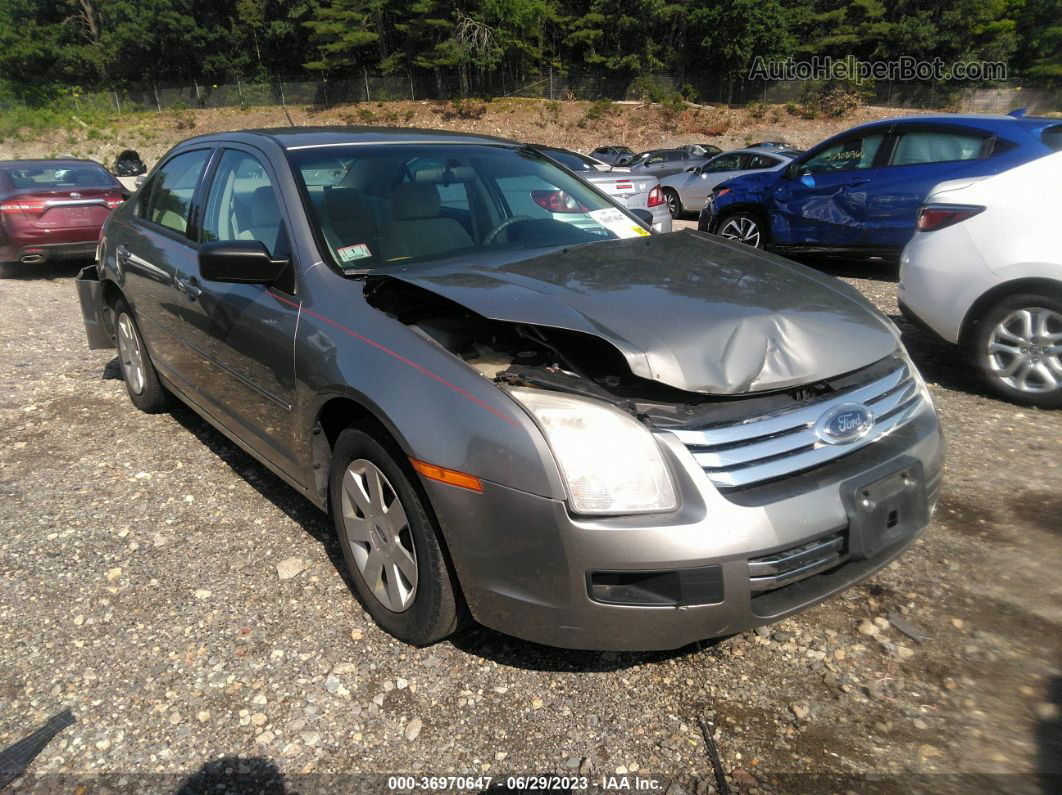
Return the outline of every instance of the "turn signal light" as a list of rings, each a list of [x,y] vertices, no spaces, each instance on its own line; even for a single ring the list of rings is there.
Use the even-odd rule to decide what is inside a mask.
[[[481,480],[476,476],[441,467],[411,458],[410,461],[414,469],[425,478],[439,482],[460,487],[481,493],[483,489]]]
[[[924,206],[920,208],[917,221],[917,229],[922,232],[935,231],[956,224],[974,216],[985,210],[984,206],[933,204]]]

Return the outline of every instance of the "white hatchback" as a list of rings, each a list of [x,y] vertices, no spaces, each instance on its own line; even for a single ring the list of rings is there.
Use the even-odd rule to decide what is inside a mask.
[[[901,254],[899,301],[903,314],[946,340],[966,348],[988,385],[999,395],[1016,402],[1048,408],[1062,407],[1062,151],[989,177],[942,182],[933,189],[919,212],[917,232]]]

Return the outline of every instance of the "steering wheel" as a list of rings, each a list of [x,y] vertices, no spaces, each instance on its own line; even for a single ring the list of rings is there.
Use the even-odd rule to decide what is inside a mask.
[[[498,234],[513,224],[519,221],[533,221],[535,219],[527,215],[515,215],[500,222],[484,237],[482,245],[488,245],[493,243]]]

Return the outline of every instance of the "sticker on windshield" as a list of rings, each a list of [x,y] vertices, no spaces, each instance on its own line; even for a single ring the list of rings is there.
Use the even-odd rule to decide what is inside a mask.
[[[337,251],[341,263],[347,263],[362,259],[371,257],[372,253],[367,245],[363,243],[360,243],[349,246],[338,248]]]
[[[648,233],[644,228],[633,222],[628,216],[615,209],[607,208],[590,212],[588,215],[601,225],[620,238],[628,238],[647,235]]]

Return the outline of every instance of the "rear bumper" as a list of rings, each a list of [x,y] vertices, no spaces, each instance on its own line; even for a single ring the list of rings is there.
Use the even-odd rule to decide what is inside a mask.
[[[671,214],[667,209],[666,203],[655,207],[650,210],[653,216],[653,222],[652,227],[654,231],[661,233],[667,233],[671,232],[673,227]]]
[[[588,519],[571,515],[564,503],[485,482],[482,494],[425,481],[472,613],[479,622],[503,632],[535,642],[571,648],[622,650],[674,649],[698,640],[737,633],[794,614],[868,577],[895,558],[923,532],[928,520],[920,519],[867,557],[850,554],[805,579],[762,591],[750,577],[770,564],[749,559],[796,551],[809,542],[837,536],[858,541],[849,518],[852,485],[910,468],[921,473],[926,517],[938,491],[944,449],[934,411],[927,407],[894,433],[839,466],[780,481],[765,491],[725,496],[715,489],[682,445],[665,441],[682,499],[678,511],[664,515]],[[679,594],[696,593],[671,605],[623,604],[591,594],[591,578],[598,573],[675,575]]]
[[[52,243],[42,244],[20,241],[9,241],[7,245],[0,247],[0,261],[7,262],[21,262],[25,264],[33,264],[56,261],[84,259],[93,259],[96,253],[97,245],[97,239],[89,241],[66,243]]]
[[[80,271],[75,281],[89,349],[108,349],[114,346],[113,338],[104,318],[103,289],[96,266],[91,264]]]

